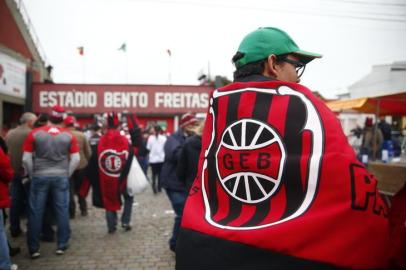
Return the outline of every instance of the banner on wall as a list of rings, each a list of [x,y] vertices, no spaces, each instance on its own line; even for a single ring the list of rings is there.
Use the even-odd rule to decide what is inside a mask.
[[[26,94],[26,65],[23,63],[5,54],[0,52],[0,93],[21,98],[25,98]]]
[[[205,113],[208,107],[210,94],[213,88],[209,86],[187,86],[165,85],[101,85],[79,84],[44,84],[38,83],[33,85],[33,109],[35,113],[48,112],[52,106],[57,104],[74,113],[89,113],[118,112],[125,111],[149,114],[168,114],[188,112]]]

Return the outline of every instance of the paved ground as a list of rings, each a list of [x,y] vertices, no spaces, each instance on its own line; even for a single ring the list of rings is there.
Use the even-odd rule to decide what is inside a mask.
[[[30,260],[25,242],[25,235],[18,238],[9,238],[14,246],[21,246],[22,252],[11,260],[19,265],[19,269],[31,269],[52,270],[61,269],[65,270],[72,269],[78,270],[83,269],[174,269],[175,263],[175,257],[168,247],[168,240],[171,234],[174,215],[169,202],[164,192],[154,196],[149,188],[145,193],[135,197],[132,219],[133,230],[125,233],[121,228],[113,235],[108,234],[103,210],[91,207],[89,209],[89,215],[85,217],[78,216],[71,221],[72,234],[68,251],[62,256],[55,255],[56,243],[41,243],[41,257],[36,260]]]

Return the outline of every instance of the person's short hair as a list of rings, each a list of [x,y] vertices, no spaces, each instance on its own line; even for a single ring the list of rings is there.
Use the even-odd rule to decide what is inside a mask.
[[[90,127],[90,129],[94,131],[95,132],[99,131],[102,127],[100,123],[96,122],[97,123],[93,123]]]
[[[237,67],[233,74],[234,80],[234,81],[251,75],[262,75],[265,67],[265,63],[268,59],[263,59],[258,61],[257,61],[244,65],[240,67]],[[243,58],[243,54],[239,52],[238,52],[233,56],[232,61],[233,63],[237,62],[242,56]]]
[[[20,124],[24,124],[37,118],[35,114],[31,112],[25,112],[20,118]]]
[[[63,118],[49,117],[49,121],[53,124],[61,124],[63,122]]]
[[[162,132],[162,129],[160,125],[156,124],[157,125],[153,125],[155,126],[153,127],[155,132],[158,134]]]
[[[49,117],[47,113],[41,113],[38,117],[34,124],[34,126],[35,128],[40,127],[46,125],[49,119]]]
[[[266,58],[261,60],[254,62],[249,63],[240,67],[237,67],[233,75],[234,75],[234,81],[252,75],[262,75],[264,71],[265,67],[265,63],[266,63],[268,58]],[[285,58],[290,54],[283,54],[279,55],[276,55],[276,61],[278,62]],[[232,61],[234,62],[238,61],[239,57],[243,56],[244,55],[239,52],[238,52],[233,56]]]

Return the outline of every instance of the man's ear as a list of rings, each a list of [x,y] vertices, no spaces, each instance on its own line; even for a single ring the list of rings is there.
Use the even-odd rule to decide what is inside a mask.
[[[28,126],[32,129],[34,126],[36,120],[29,120],[28,122]]]
[[[264,71],[264,76],[275,77],[275,78],[277,77],[279,72],[277,66],[276,61],[277,63],[276,55],[272,54],[268,56],[265,66]]]

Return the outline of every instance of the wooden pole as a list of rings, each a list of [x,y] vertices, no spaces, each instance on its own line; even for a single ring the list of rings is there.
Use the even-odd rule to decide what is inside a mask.
[[[376,141],[378,129],[378,121],[380,113],[380,103],[381,101],[379,97],[377,100],[376,110],[375,119],[375,120],[373,136],[373,160],[376,160],[377,153],[377,149]]]

